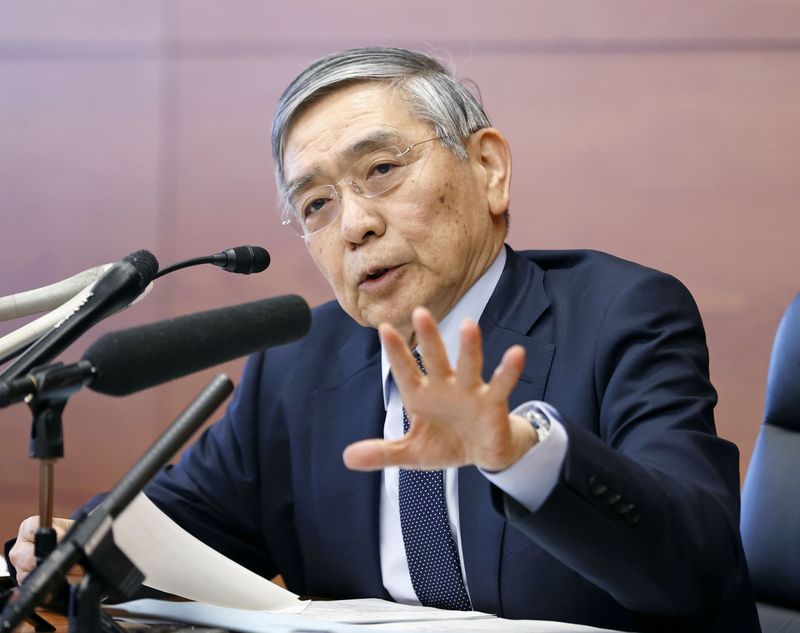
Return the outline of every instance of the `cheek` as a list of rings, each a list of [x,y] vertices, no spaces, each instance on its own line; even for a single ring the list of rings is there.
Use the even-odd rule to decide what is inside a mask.
[[[431,215],[432,227],[447,233],[450,237],[449,241],[465,239],[469,232],[465,202],[462,191],[450,180],[446,180],[435,192]]]
[[[336,257],[336,251],[331,244],[316,241],[311,245],[307,245],[309,254],[317,267],[328,281],[335,289],[339,285],[341,278],[341,259]]]

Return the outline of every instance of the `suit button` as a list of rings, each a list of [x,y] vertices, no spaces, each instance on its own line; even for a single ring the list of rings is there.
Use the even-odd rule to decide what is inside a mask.
[[[641,516],[639,512],[633,511],[623,516],[625,520],[629,525],[633,526],[637,525],[641,521]]]
[[[600,496],[606,493],[608,489],[608,486],[598,480],[598,479],[595,475],[591,475],[588,480],[590,493],[594,496]]]
[[[602,501],[604,505],[609,506],[613,505],[619,502],[622,498],[620,494],[612,491],[603,497]]]
[[[629,503],[622,501],[615,504],[613,508],[615,512],[621,516],[623,516],[631,512],[635,507],[634,503]]]

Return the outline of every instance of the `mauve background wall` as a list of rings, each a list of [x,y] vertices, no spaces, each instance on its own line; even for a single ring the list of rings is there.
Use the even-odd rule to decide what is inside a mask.
[[[0,207],[2,214],[1,296],[51,283],[86,268],[147,247],[165,264],[243,243],[263,244],[274,255],[270,271],[255,277],[235,277],[211,268],[188,270],[163,279],[145,301],[92,331],[63,356],[73,361],[100,332],[203,309],[296,291],[314,305],[332,297],[298,239],[278,225],[267,134],[275,101],[287,82],[313,59],[341,48],[374,44],[407,46],[437,53],[479,85],[490,117],[511,140],[514,162],[511,244],[520,248],[598,248],[671,272],[683,280],[697,298],[707,328],[713,379],[721,395],[716,418],[720,434],[740,445],[744,473],[760,421],[771,340],[783,309],[800,286],[800,167],[800,5],[793,2],[726,1],[642,3],[636,0],[554,2],[497,0],[374,2],[227,2],[206,0],[117,2],[8,0],[0,5]],[[122,400],[82,392],[71,400],[64,416],[66,458],[57,465],[56,511],[63,515],[94,492],[111,486],[210,377],[207,372]],[[20,405],[0,412],[0,534],[11,534],[22,517],[36,512],[36,466],[27,457],[28,411]],[[237,378],[241,362],[224,368]],[[23,324],[3,323],[0,335]]]

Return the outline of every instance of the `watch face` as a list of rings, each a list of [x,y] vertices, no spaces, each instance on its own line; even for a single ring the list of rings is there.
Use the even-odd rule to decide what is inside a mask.
[[[510,413],[521,416],[530,422],[537,434],[539,441],[542,441],[549,434],[550,428],[550,419],[548,414],[544,407],[538,401],[530,401],[519,406]]]

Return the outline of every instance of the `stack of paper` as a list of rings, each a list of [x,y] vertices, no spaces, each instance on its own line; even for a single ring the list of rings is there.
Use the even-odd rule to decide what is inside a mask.
[[[255,633],[266,631],[326,631],[332,633],[362,632],[366,629],[405,631],[489,631],[557,633],[602,632],[596,628],[552,622],[504,620],[489,614],[472,611],[454,611],[398,604],[378,599],[326,601],[303,601],[295,594],[274,584],[232,561],[189,534],[162,512],[141,493],[116,520],[113,529],[116,544],[139,568],[146,577],[145,584],[155,589],[186,598],[195,602],[175,602],[156,600],[138,600],[114,606],[111,611],[114,616],[149,617]]]

